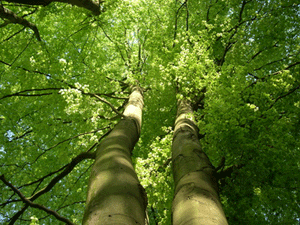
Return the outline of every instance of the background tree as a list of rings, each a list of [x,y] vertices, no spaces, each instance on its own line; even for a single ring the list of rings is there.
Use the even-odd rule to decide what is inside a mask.
[[[266,1],[254,0],[154,1],[128,1],[101,2],[104,12],[96,16],[89,10],[69,4],[54,2],[46,6],[27,5],[1,1],[1,9],[7,9],[36,27],[41,41],[37,39],[37,32],[29,26],[7,19],[1,10],[0,31],[0,158],[2,181],[1,210],[0,221],[9,224],[52,224],[63,218],[80,225],[84,211],[89,171],[94,159],[96,147],[117,123],[128,99],[129,90],[128,85],[137,79],[145,90],[144,99],[143,125],[140,140],[137,144],[132,156],[135,167],[148,196],[148,212],[150,224],[170,224],[171,204],[173,196],[173,184],[170,161],[173,126],[175,120],[177,99],[186,98],[192,102],[200,134],[200,143],[217,171],[221,194],[220,198],[229,224],[299,224],[299,135],[300,95],[299,2],[291,0]]]

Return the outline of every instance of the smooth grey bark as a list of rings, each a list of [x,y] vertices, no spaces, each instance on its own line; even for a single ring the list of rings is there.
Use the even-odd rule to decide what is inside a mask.
[[[143,99],[141,92],[139,88],[135,88],[130,96],[128,105],[126,107],[124,113],[125,118],[120,121],[110,133],[101,143],[97,149],[95,162],[92,168],[89,184],[87,198],[87,203],[83,223],[84,224],[94,225],[99,224],[104,225],[109,224],[113,225],[122,224],[130,225],[131,224],[145,224],[145,212],[147,204],[147,199],[146,194],[138,179],[133,167],[131,157],[131,152],[139,138],[141,126]]]
[[[172,151],[173,173],[175,185],[175,191],[172,209],[172,217],[173,225],[226,225],[228,224],[219,199],[217,183],[215,176],[215,171],[207,156],[202,150],[198,137],[198,128],[195,121],[192,108],[188,102],[184,100],[178,100],[177,118],[175,124],[175,129],[173,138]]]

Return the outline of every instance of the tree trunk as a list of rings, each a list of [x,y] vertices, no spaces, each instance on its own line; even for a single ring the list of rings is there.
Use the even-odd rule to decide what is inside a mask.
[[[175,124],[175,129],[173,138],[172,151],[173,172],[175,185],[175,191],[172,209],[172,217],[173,225],[195,225],[199,224],[208,225],[226,225],[227,221],[225,216],[219,199],[218,192],[217,182],[215,178],[215,171],[206,154],[202,151],[198,137],[198,129],[196,125],[191,106],[187,101],[179,100],[178,102],[177,117]]]
[[[83,224],[95,225],[98,224],[104,225],[105,224],[124,224],[128,225],[135,224],[145,224],[145,213],[147,202],[146,194],[138,179],[133,167],[131,157],[131,153],[135,145],[139,138],[140,133],[143,103],[143,97],[139,88],[134,88],[124,112],[125,118],[120,121],[110,133],[101,143],[97,149],[95,162],[92,168],[88,190],[86,207]]]

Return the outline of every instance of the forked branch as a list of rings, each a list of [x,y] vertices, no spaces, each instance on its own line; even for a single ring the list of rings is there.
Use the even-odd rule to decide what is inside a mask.
[[[63,171],[51,180],[47,186],[36,193],[32,196],[26,199],[30,202],[24,202],[26,203],[22,208],[22,209],[15,214],[11,219],[9,224],[14,224],[18,218],[22,215],[29,206],[30,206],[34,207],[29,203],[32,202],[42,195],[48,192],[62,179],[66,176],[73,170],[75,166],[85,159],[94,159],[95,157],[95,153],[93,152],[83,152],[76,157],[68,164],[67,165]],[[22,200],[24,203],[23,199]],[[72,224],[74,223],[69,223]]]
[[[4,175],[1,175],[0,178],[5,185],[7,186],[15,193],[20,197],[23,202],[31,207],[36,208],[42,210],[51,215],[52,215],[59,220],[69,225],[74,225],[70,220],[60,215],[55,211],[48,208],[43,205],[34,203],[25,197],[18,189],[5,179]]]
[[[36,26],[36,25],[21,17],[20,17],[12,11],[6,8],[4,8],[1,4],[0,6],[0,17],[4,19],[7,19],[10,23],[19,24],[25,27],[27,27],[31,29],[34,33],[38,41],[41,41],[41,38],[38,30]]]

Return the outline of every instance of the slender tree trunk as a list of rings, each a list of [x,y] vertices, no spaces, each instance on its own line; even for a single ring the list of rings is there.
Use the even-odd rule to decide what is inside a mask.
[[[119,224],[130,225],[145,224],[145,213],[147,202],[146,194],[138,179],[133,167],[131,157],[131,153],[140,135],[143,101],[141,90],[138,88],[134,88],[130,96],[128,105],[126,106],[124,114],[125,118],[120,121],[110,133],[101,143],[97,150],[97,154],[95,162],[92,168],[88,190],[86,207],[83,224],[94,225],[99,224],[103,225],[108,224],[115,225]]]
[[[202,151],[198,137],[198,129],[196,125],[191,106],[187,101],[179,100],[178,102],[177,117],[175,124],[175,129],[173,139],[172,152],[173,172],[175,184],[175,192],[172,209],[172,217],[173,225],[226,225],[227,221],[225,216],[219,199],[217,183],[215,177],[215,171],[206,154]]]

